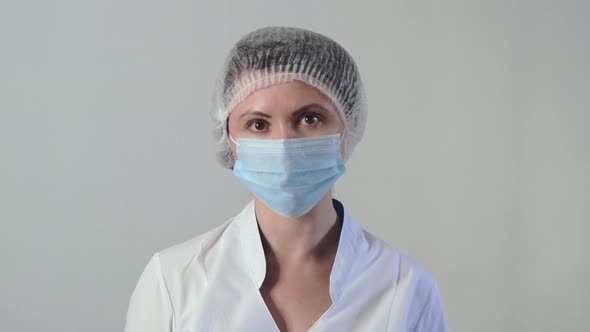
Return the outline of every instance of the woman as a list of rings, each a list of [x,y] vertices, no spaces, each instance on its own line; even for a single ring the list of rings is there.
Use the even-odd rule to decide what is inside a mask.
[[[362,135],[366,123],[367,103],[360,76],[353,58],[336,42],[323,35],[303,29],[286,27],[268,27],[253,31],[240,39],[230,52],[220,80],[215,116],[219,131],[219,158],[249,189],[255,197],[239,214],[214,229],[193,239],[154,254],[144,270],[130,299],[125,332],[270,331],[447,331],[447,326],[436,282],[427,270],[380,239],[360,227],[340,201],[332,198],[332,186],[345,170],[344,164]]]

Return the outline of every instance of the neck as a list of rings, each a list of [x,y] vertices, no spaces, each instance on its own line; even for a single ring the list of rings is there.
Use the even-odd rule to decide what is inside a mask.
[[[278,265],[311,261],[317,261],[329,258],[336,252],[342,224],[333,206],[332,199],[332,192],[328,191],[324,196],[308,213],[296,218],[287,218],[277,213],[265,205],[262,201],[255,199],[256,216],[261,233],[261,237],[267,261],[271,260]]]

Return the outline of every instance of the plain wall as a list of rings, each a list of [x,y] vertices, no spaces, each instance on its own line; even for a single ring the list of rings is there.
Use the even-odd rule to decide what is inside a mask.
[[[233,175],[216,163],[213,123],[208,115],[214,83],[226,52],[239,37],[253,29],[268,25],[289,25],[311,29],[330,36],[346,47],[358,63],[369,97],[369,115],[365,136],[350,160],[346,173],[336,186],[336,193],[361,225],[427,267],[437,279],[451,331],[590,331],[590,249],[587,239],[590,229],[590,135],[588,131],[590,88],[589,8],[587,1],[294,1],[100,1],[3,1],[0,5],[0,325],[1,331],[122,331],[131,292],[151,254],[204,233],[239,212],[251,196]]]

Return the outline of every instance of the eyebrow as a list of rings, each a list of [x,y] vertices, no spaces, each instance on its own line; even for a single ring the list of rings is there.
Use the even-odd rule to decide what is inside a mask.
[[[330,112],[327,109],[320,105],[316,103],[312,103],[304,106],[300,108],[293,112],[293,116],[296,117],[302,113],[309,111],[309,109],[315,108],[319,108],[326,112]],[[272,118],[272,116],[268,114],[261,111],[255,110],[248,110],[240,116],[240,119],[247,115],[256,115],[268,118]]]
[[[240,117],[240,119],[248,115],[256,115],[268,118],[271,118],[271,115],[268,114],[260,111],[252,110],[251,110],[244,112]]]

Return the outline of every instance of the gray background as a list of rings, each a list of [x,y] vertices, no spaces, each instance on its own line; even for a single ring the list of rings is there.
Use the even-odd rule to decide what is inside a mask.
[[[454,331],[590,331],[590,249],[586,239],[590,229],[590,136],[588,132],[590,84],[589,4],[585,1],[322,1],[2,1],[0,7],[0,259],[0,331],[122,331],[130,295],[145,264],[154,252],[197,236],[235,215],[251,197],[231,173],[217,165],[214,157],[213,124],[208,115],[213,84],[227,50],[243,33],[267,25],[291,25],[312,29],[336,39],[356,58],[367,87],[370,105],[367,132],[348,165],[348,171],[336,186],[336,193],[361,225],[426,266],[438,280],[450,328]]]

